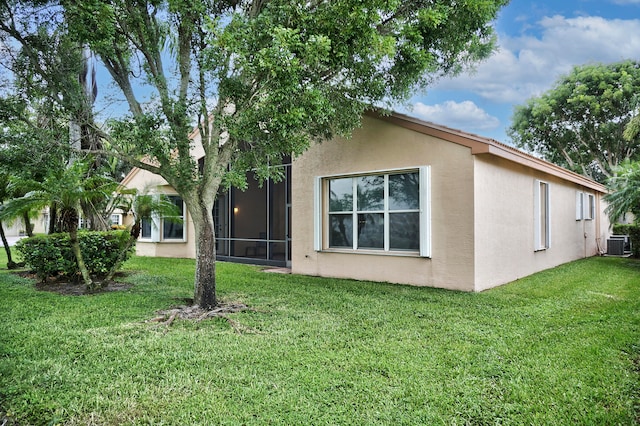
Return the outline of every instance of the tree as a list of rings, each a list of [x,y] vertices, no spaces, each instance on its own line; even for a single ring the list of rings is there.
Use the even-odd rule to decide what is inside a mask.
[[[615,175],[608,180],[607,185],[610,192],[605,195],[604,199],[608,204],[606,211],[609,216],[613,221],[621,217],[630,212],[634,214],[636,221],[640,216],[640,162],[626,161],[619,166]]]
[[[0,218],[9,217],[26,208],[41,208],[52,205],[58,206],[63,224],[63,232],[68,232],[71,247],[84,282],[88,289],[94,290],[96,286],[90,276],[81,253],[78,237],[79,211],[82,201],[93,199],[98,195],[104,197],[111,196],[117,188],[117,183],[110,179],[105,177],[89,173],[90,167],[87,162],[77,160],[68,167],[49,171],[43,182],[32,182],[30,186],[36,188],[22,197],[12,199],[5,204]]]
[[[11,250],[6,237],[3,223],[6,219],[4,220],[0,220],[0,237],[2,241],[7,257],[7,269],[14,269],[18,266],[13,260]],[[9,175],[5,172],[0,172],[0,215],[4,207],[3,204],[9,197],[8,191],[9,181]]]
[[[630,120],[626,126],[623,133],[623,137],[628,141],[632,141],[640,136],[640,95],[637,95],[635,102],[635,114]]]
[[[246,172],[252,168],[260,178],[281,177],[277,168],[268,168],[286,155],[299,155],[312,143],[352,132],[366,109],[407,99],[415,90],[425,88],[438,77],[458,73],[491,54],[495,42],[490,23],[507,0],[391,0],[340,0],[332,1],[272,0],[196,0],[192,1],[64,0],[47,8],[50,22],[56,22],[72,39],[84,42],[101,60],[128,103],[130,114],[125,119],[112,122],[109,137],[117,156],[131,164],[162,176],[183,197],[196,231],[196,266],[194,302],[205,309],[215,306],[215,240],[212,208],[219,187],[227,185],[245,186]],[[193,125],[198,127],[203,157],[194,159],[190,136]],[[141,102],[151,89],[155,96],[150,103]]]
[[[625,128],[636,113],[637,95],[640,91],[640,63],[633,60],[610,64],[594,64],[575,67],[570,74],[562,78],[546,93],[528,100],[526,104],[516,108],[508,133],[517,146],[534,153],[549,161],[557,164],[601,182],[614,175],[616,167],[627,159],[634,160],[640,158],[640,137],[637,132],[626,140],[623,136]]]

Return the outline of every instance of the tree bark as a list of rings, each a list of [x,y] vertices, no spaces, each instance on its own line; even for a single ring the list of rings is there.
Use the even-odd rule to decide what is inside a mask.
[[[194,304],[208,310],[212,309],[217,305],[215,271],[216,258],[214,225],[212,211],[205,203],[199,203],[190,210],[194,225],[196,238],[196,263],[194,291]]]
[[[62,219],[66,232],[68,232],[70,241],[70,245],[76,259],[77,265],[83,278],[83,281],[89,290],[94,290],[94,284],[91,278],[83,258],[80,247],[78,236],[78,212],[74,209],[67,209],[62,212]]]
[[[118,256],[107,275],[103,281],[104,285],[108,284],[113,278],[115,274],[120,267],[124,260],[128,251],[138,239],[141,227],[140,220],[136,219],[134,223],[130,232],[129,238],[125,246],[118,255]]]
[[[48,234],[52,234],[56,233],[57,229],[57,205],[53,202],[49,209],[50,214],[49,219],[49,223]]]
[[[30,218],[28,212],[24,212],[26,213],[23,213],[23,218],[22,218],[24,223],[26,235],[29,237],[33,237],[33,227],[30,221]]]
[[[5,250],[7,257],[7,268],[10,269],[14,269],[18,266],[13,262],[10,248],[5,234],[4,229],[2,222],[0,222],[0,236],[2,240]]]

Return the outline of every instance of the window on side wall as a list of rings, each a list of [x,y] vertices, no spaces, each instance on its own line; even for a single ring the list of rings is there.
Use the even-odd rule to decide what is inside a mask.
[[[593,220],[595,216],[595,195],[582,192],[578,191],[576,194],[576,220]]]
[[[179,216],[173,217],[164,217],[161,222],[163,240],[184,240],[184,204],[182,198],[176,195],[169,195],[168,198],[179,210]]]
[[[116,213],[110,215],[110,220],[109,218],[110,225],[115,226],[123,225],[122,224],[122,214]]]
[[[149,218],[143,218],[141,222],[141,231],[140,238],[154,242],[167,241],[185,241],[184,229],[185,213],[184,203],[181,197],[174,195],[167,195],[168,199],[177,206],[180,215],[173,217],[160,217],[156,216]]]
[[[585,194],[585,213],[584,218],[587,220],[593,220],[595,216],[595,196],[592,194]]]
[[[550,247],[550,239],[551,235],[550,222],[550,187],[547,182],[536,180],[534,188],[534,234],[535,250],[543,250]]]
[[[584,210],[585,212],[584,203],[584,199],[585,195],[583,192],[577,191],[576,194],[576,221],[579,221],[584,219]]]
[[[429,207],[429,167],[422,167],[414,169],[318,178],[316,186],[316,249],[401,253],[412,253],[426,257],[430,256]]]
[[[145,239],[151,239],[152,237],[152,227],[153,227],[151,218],[143,218],[141,222],[141,229],[140,238]]]

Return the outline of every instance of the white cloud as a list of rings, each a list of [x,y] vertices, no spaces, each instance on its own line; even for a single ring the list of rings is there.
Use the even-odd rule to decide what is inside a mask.
[[[609,63],[631,58],[637,59],[640,51],[640,20],[605,19],[600,17],[585,17],[567,18],[558,15],[540,20],[535,27],[539,34],[514,37],[499,35],[499,51],[487,60],[478,66],[475,73],[444,80],[432,88],[450,90],[470,90],[487,100],[500,103],[522,103],[528,98],[548,90],[559,77],[570,72],[573,66],[596,62]]]
[[[413,106],[412,114],[422,119],[454,128],[459,129],[464,129],[468,131],[487,130],[491,130],[495,129],[501,124],[497,118],[490,115],[471,101],[456,102],[454,101],[447,101],[443,103],[434,105],[427,105],[421,102],[417,102]]]

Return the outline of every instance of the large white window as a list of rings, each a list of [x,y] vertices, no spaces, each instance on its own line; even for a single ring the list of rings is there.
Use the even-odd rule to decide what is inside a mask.
[[[319,178],[317,184],[316,223],[323,226],[316,226],[316,249],[340,249],[347,250],[415,253],[426,257],[430,256],[429,207],[429,167],[415,169]],[[320,213],[320,206],[324,206],[324,212]]]
[[[550,247],[551,228],[550,225],[550,188],[547,182],[536,180],[534,187],[534,236],[535,250],[543,250]]]

